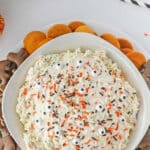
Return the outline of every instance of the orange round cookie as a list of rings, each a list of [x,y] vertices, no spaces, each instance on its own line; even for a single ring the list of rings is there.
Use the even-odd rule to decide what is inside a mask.
[[[132,43],[128,40],[123,38],[118,38],[118,39],[120,46],[121,49],[126,48],[133,49]]]
[[[125,54],[127,54],[135,50],[128,48],[124,48],[120,50]]]
[[[97,34],[93,31],[94,30],[89,27],[90,26],[85,25],[81,25],[83,26],[79,26],[75,31],[76,32],[83,32],[90,33],[95,35]]]
[[[145,56],[141,53],[137,51],[134,51],[127,53],[126,57],[127,56],[135,65],[139,70],[146,62],[146,60]]]
[[[105,33],[100,36],[102,38],[116,47],[120,49],[120,45],[116,37],[113,35],[109,33]]]
[[[69,23],[68,26],[72,31],[73,32],[80,26],[85,25],[86,24],[80,21],[73,21]]]
[[[30,54],[36,50],[39,46],[39,43],[45,39],[46,39],[46,36],[43,32],[39,31],[33,31],[29,33],[25,36],[25,37],[23,42],[24,44],[25,49],[27,50],[29,54]]]
[[[42,46],[43,45],[52,39],[49,38],[47,38],[45,39],[40,42],[39,41],[38,47]]]
[[[56,24],[54,25],[48,29],[47,36],[47,38],[55,38],[61,35],[66,34],[72,32],[70,28],[66,25],[62,24]]]

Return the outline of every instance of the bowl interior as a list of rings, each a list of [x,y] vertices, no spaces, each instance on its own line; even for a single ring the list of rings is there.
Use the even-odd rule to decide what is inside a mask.
[[[82,48],[87,48],[97,50],[101,49],[105,49],[108,56],[115,62],[116,62],[125,73],[127,78],[131,84],[135,87],[138,93],[139,98],[141,102],[140,111],[138,117],[138,122],[136,127],[136,131],[133,135],[127,149],[129,150],[133,150],[138,144],[141,140],[145,133],[149,125],[148,115],[150,112],[149,108],[148,110],[148,105],[150,105],[149,97],[150,97],[149,91],[147,86],[144,80],[139,72],[135,67],[128,59],[125,55],[121,53],[118,49],[114,47],[110,44],[100,38],[96,36],[85,33],[71,33],[59,37],[51,41],[40,48],[24,61],[18,69],[10,80],[8,84],[4,93],[2,107],[3,105],[3,111],[4,119],[8,128],[8,129],[15,140],[20,146],[23,150],[25,148],[25,144],[22,137],[23,129],[21,124],[16,113],[16,109],[18,90],[20,88],[24,81],[26,74],[28,70],[34,63],[37,59],[39,55],[47,54],[51,53],[60,52],[69,49],[73,49],[81,47]],[[141,87],[142,84],[142,89]]]

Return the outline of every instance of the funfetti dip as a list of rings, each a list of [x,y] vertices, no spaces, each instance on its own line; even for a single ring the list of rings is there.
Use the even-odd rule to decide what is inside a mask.
[[[130,137],[135,128],[137,120],[137,114],[139,110],[139,102],[137,98],[136,91],[125,78],[123,73],[116,64],[111,59],[107,57],[104,50],[94,51],[96,50],[83,50],[78,49],[71,51],[72,50],[65,51],[55,54],[51,54],[40,56],[36,62],[28,71],[24,83],[19,91],[16,110],[19,116],[20,120],[24,127],[24,132],[23,137],[27,146],[27,150],[120,150],[125,149],[130,139]]]

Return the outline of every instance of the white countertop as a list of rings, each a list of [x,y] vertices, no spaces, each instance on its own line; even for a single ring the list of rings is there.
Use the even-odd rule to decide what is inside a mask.
[[[124,3],[119,0],[0,0],[0,13],[4,16],[6,23],[4,34],[0,38],[0,58],[2,59],[8,52],[12,50],[19,41],[23,39],[24,35],[30,31],[38,29],[48,24],[57,22],[60,20],[79,20],[86,19],[104,23],[108,24],[110,26],[116,27],[120,30],[127,32],[131,36],[145,48],[150,53],[150,36],[144,36],[145,31],[150,33],[150,9],[142,8],[138,7],[134,5]]]

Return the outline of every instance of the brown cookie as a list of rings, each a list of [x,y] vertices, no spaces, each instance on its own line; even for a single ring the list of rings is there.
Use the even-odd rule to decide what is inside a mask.
[[[29,55],[25,49],[23,48],[21,48],[18,53],[14,53],[12,52],[8,53],[7,58],[9,60],[17,64],[18,67]]]
[[[144,137],[142,141],[139,145],[137,149],[138,150],[150,150],[150,128],[147,133]]]
[[[2,131],[5,127],[5,126],[2,114],[2,110],[1,103],[0,104],[0,131]],[[2,101],[2,97],[0,97],[0,101]]]
[[[150,88],[150,61],[149,59],[145,65],[144,65],[140,71],[142,74],[149,88]]]
[[[8,60],[2,60],[4,61],[0,61],[0,91],[3,91],[6,85],[12,74],[16,68],[17,67],[16,64]]]

